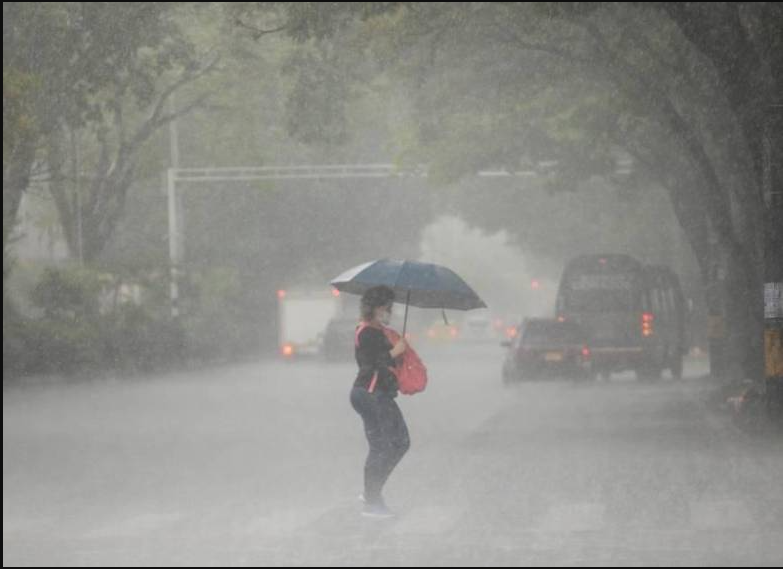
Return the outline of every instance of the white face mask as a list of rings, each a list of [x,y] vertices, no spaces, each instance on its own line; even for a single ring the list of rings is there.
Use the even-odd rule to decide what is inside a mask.
[[[389,325],[391,318],[391,311],[384,308],[378,311],[378,320],[384,325]]]

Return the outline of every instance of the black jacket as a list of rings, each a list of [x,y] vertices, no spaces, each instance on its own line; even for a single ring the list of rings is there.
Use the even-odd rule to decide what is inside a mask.
[[[382,330],[371,326],[365,326],[358,336],[358,344],[355,349],[355,356],[359,369],[354,385],[360,387],[369,388],[373,375],[378,371],[378,378],[374,391],[395,397],[398,390],[397,380],[394,374],[389,370],[395,363],[389,352],[393,347]]]

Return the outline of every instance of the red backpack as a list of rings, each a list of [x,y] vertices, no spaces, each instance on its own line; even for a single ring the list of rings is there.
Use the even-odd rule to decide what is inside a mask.
[[[426,367],[417,353],[409,344],[402,356],[401,361],[393,368],[388,368],[394,373],[397,378],[398,386],[400,392],[406,395],[412,395],[424,391],[428,380]],[[382,330],[392,345],[395,345],[400,339],[400,334],[388,327],[383,326]],[[357,328],[355,336],[355,345],[358,347],[360,333],[369,324],[362,322]],[[377,372],[376,372],[367,391],[373,392],[377,381]]]

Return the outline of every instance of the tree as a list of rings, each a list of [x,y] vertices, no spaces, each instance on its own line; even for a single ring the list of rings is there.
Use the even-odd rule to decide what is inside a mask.
[[[172,46],[164,46],[137,64],[126,77],[104,89],[99,115],[85,132],[81,130],[73,134],[70,145],[65,139],[66,127],[54,130],[48,137],[46,151],[50,191],[54,199],[67,243],[72,254],[88,264],[94,263],[110,240],[123,216],[127,194],[137,178],[137,166],[140,152],[157,131],[203,104],[210,93],[201,93],[172,110],[173,95],[209,72],[216,63],[215,57],[203,64],[187,61],[183,70],[177,71],[175,77],[165,78],[170,65],[182,66],[184,62],[160,64],[153,63],[171,58],[166,52]],[[95,147],[95,157],[90,164],[79,164],[75,157],[80,151],[75,142],[76,136],[82,141],[88,137]],[[81,175],[80,168],[90,168],[93,172],[86,176]],[[72,166],[69,173],[65,162],[68,157],[72,157]],[[174,48],[182,51],[181,45]]]
[[[133,89],[139,100],[150,99],[154,70],[161,71],[184,59],[184,44],[166,43],[172,38],[173,28],[169,13],[177,7],[170,3],[34,3],[10,2],[3,5],[4,115],[4,202],[3,245],[6,250],[14,228],[21,197],[28,187],[35,163],[43,164],[42,150],[61,134],[64,129],[76,130],[101,123],[107,115],[108,101],[104,98],[107,88],[118,96],[121,91]],[[126,140],[122,151],[116,155],[117,165],[111,172],[111,184],[121,187],[128,176],[128,151],[137,139],[147,135],[142,129]],[[147,66],[146,73],[142,68],[146,58],[159,58]],[[108,173],[108,155],[104,161],[102,174]],[[61,158],[51,155],[51,161],[59,166]],[[39,167],[37,173],[43,174],[45,170]],[[114,111],[119,109],[116,97]]]
[[[545,153],[559,162],[558,184],[573,188],[589,176],[610,171],[618,148],[636,157],[637,170],[668,190],[674,211],[699,260],[713,310],[724,315],[729,328],[728,351],[746,376],[759,377],[761,369],[761,288],[766,237],[759,221],[773,216],[763,198],[764,144],[780,147],[780,129],[765,128],[765,119],[781,90],[781,8],[771,3],[664,3],[652,4],[584,3],[481,3],[457,4],[365,3],[329,13],[305,5],[287,9],[284,27],[295,38],[341,36],[349,24],[361,26],[371,36],[380,60],[408,85],[417,102],[415,153],[430,163],[430,172],[442,177],[457,176],[483,166],[516,167]]]

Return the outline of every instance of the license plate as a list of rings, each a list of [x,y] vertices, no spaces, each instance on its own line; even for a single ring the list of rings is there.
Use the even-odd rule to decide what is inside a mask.
[[[550,362],[559,362],[563,360],[563,354],[559,352],[547,352],[545,355],[545,361]]]

